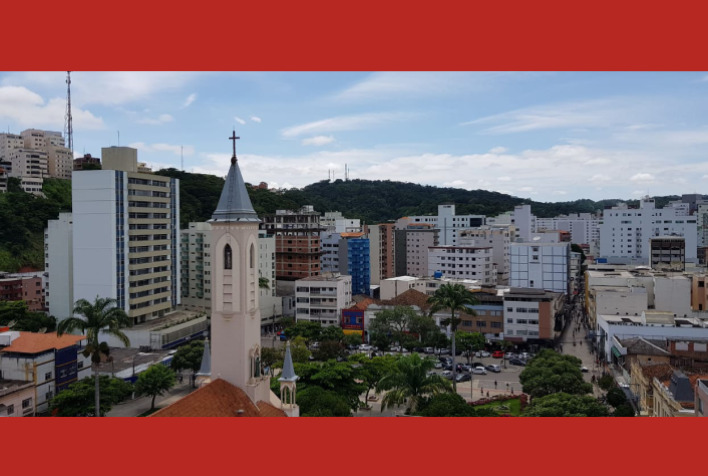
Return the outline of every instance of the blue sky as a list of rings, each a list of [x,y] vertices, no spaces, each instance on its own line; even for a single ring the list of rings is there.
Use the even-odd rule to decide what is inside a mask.
[[[328,171],[333,169],[335,178],[343,178],[346,163],[352,178],[387,179],[440,186],[491,190],[540,201],[616,198],[629,199],[648,194],[708,193],[708,74],[689,72],[152,72],[72,72],[72,103],[75,155],[100,155],[100,148],[118,144],[137,148],[139,159],[154,167],[180,167],[182,153],[185,170],[225,176],[231,153],[229,137],[234,126],[241,139],[236,145],[244,178],[251,183],[266,182],[273,187],[299,187],[328,178]],[[28,128],[63,131],[66,95],[65,72],[0,72],[0,130],[16,133]]]

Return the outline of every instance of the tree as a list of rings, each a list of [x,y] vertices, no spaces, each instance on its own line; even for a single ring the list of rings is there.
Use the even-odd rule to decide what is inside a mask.
[[[0,326],[8,326],[13,330],[39,333],[52,332],[56,331],[56,320],[54,316],[48,316],[41,312],[37,312],[29,311],[26,301],[0,301]]]
[[[419,410],[417,414],[421,416],[430,417],[470,417],[477,416],[475,409],[467,403],[463,397],[456,393],[441,393],[426,399],[422,399]]]
[[[301,336],[297,336],[291,340],[291,356],[294,363],[303,363],[308,362],[309,358],[312,354],[308,349],[305,342],[305,338]]]
[[[346,346],[357,346],[361,344],[362,344],[362,336],[358,334],[345,334],[343,342]]]
[[[335,340],[324,340],[319,343],[317,348],[313,353],[313,357],[317,360],[324,361],[326,360],[339,358],[345,356],[345,349],[343,344]]]
[[[486,342],[484,335],[478,332],[471,332],[457,331],[456,336],[456,342],[458,343],[461,350],[466,353],[467,357],[469,363],[473,353],[480,350],[484,349]]]
[[[359,366],[357,374],[358,379],[366,386],[365,401],[368,407],[368,400],[370,391],[376,388],[382,378],[393,371],[395,366],[396,358],[389,356],[385,356],[369,358],[362,354],[356,354],[350,357],[349,361]]]
[[[288,339],[292,339],[296,337],[302,337],[308,349],[311,343],[320,340],[320,336],[323,329],[319,323],[310,321],[297,321],[294,325],[285,329],[285,332]]]
[[[627,403],[622,404],[615,408],[614,412],[612,414],[613,417],[635,417],[636,415],[634,410],[629,402],[625,402]]]
[[[333,391],[324,389],[318,386],[311,386],[298,392],[298,404],[302,417],[347,417],[352,416],[350,407],[345,398]]]
[[[623,390],[618,387],[613,387],[607,392],[606,399],[607,403],[611,405],[612,407],[616,408],[624,404],[628,403],[627,398]]]
[[[151,411],[155,409],[155,402],[156,396],[161,395],[170,390],[175,385],[176,381],[175,372],[162,364],[156,364],[150,366],[147,370],[139,374],[137,381],[135,385],[135,390],[138,395],[143,395],[152,396],[151,407]]]
[[[260,289],[266,289],[266,290],[270,289],[270,282],[268,279],[268,278],[263,277],[259,277],[258,283]]]
[[[445,309],[449,309],[451,317],[441,320],[441,324],[445,326],[450,325],[452,333],[452,354],[454,359],[456,350],[455,345],[455,335],[458,324],[461,320],[455,316],[456,312],[464,310],[467,314],[476,315],[474,310],[469,307],[479,303],[478,298],[461,284],[444,284],[439,287],[432,296],[429,297],[428,303],[432,304],[430,311],[430,316],[439,311]],[[456,369],[453,365],[453,376],[452,380],[454,389],[456,390]]]
[[[281,368],[284,358],[284,351],[281,349],[272,348],[268,347],[261,348],[261,361],[265,369],[269,369],[269,372],[272,378],[274,375],[274,368],[278,363]]]
[[[615,381],[612,375],[608,373],[606,373],[601,376],[598,380],[598,385],[602,390],[607,391],[608,391],[615,386]]]
[[[87,377],[72,384],[66,389],[58,393],[50,402],[50,411],[53,416],[72,417],[79,417],[92,416],[96,414],[95,405],[95,377]],[[133,391],[133,385],[120,379],[103,375],[99,377],[100,393],[100,413],[103,417],[113,406],[128,397]]]
[[[407,403],[407,409],[410,413],[415,412],[419,400],[426,396],[447,392],[451,390],[450,382],[437,374],[429,373],[434,367],[434,361],[422,358],[416,353],[408,356],[400,357],[396,363],[395,368],[381,379],[376,387],[377,392],[386,391],[381,404],[382,412],[386,407]]]
[[[531,405],[528,406],[524,412],[524,416],[543,417],[604,417],[609,416],[609,411],[607,406],[603,404],[594,397],[586,395],[573,395],[562,392],[556,393],[533,399]]]
[[[194,340],[187,344],[179,347],[178,347],[172,359],[171,366],[172,369],[178,372],[184,370],[190,370],[194,373],[199,372],[204,351],[204,340]],[[192,384],[194,387],[195,381],[193,378]]]
[[[519,376],[523,391],[536,398],[555,393],[562,392],[570,394],[581,395],[592,392],[592,384],[585,382],[581,370],[581,360],[576,357],[568,355],[562,355],[550,349],[545,349],[529,362]]]
[[[85,320],[78,317],[68,317],[60,322],[57,328],[57,336],[77,330],[86,335],[87,341],[83,356],[91,356],[95,379],[95,409],[100,409],[100,392],[98,374],[98,367],[103,357],[110,359],[110,349],[106,342],[100,342],[100,333],[102,332],[119,339],[127,348],[130,344],[129,339],[120,329],[132,326],[131,320],[122,308],[116,307],[116,300],[111,298],[101,298],[97,296],[93,304],[82,298],[75,303],[73,313],[83,316]],[[98,410],[95,416],[100,416]]]

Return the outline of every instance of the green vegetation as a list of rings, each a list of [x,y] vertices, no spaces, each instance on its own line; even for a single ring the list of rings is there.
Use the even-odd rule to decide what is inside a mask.
[[[492,402],[487,404],[475,406],[474,410],[491,410],[496,415],[502,415],[521,416],[521,402],[519,398],[509,399],[511,400]]]
[[[530,361],[521,373],[519,378],[523,391],[533,397],[534,399],[561,392],[574,395],[584,395],[592,392],[592,384],[585,382],[581,370],[581,360],[576,357],[568,355],[562,355],[550,349],[545,349]]]
[[[150,366],[146,371],[139,374],[135,387],[136,394],[151,396],[152,398],[150,410],[155,410],[155,400],[158,395],[162,395],[173,387],[176,383],[175,372],[164,365],[160,364],[156,364]]]
[[[195,373],[199,371],[204,351],[204,340],[194,340],[185,345],[178,347],[171,361],[171,368],[178,372],[186,369],[191,370]],[[194,379],[192,383],[194,386]]]
[[[533,399],[531,405],[526,408],[523,416],[542,417],[602,417],[609,416],[609,412],[608,407],[593,397],[588,395],[573,395],[561,392],[562,393],[555,393]]]
[[[93,304],[84,299],[77,300],[73,312],[85,318],[71,317],[62,320],[57,327],[57,336],[77,330],[86,335],[87,341],[83,354],[85,356],[91,356],[92,365],[94,369],[95,385],[95,400],[94,409],[100,408],[100,392],[98,374],[98,366],[103,358],[110,359],[110,349],[106,342],[100,342],[100,336],[102,332],[117,338],[128,348],[130,339],[120,330],[131,325],[130,319],[122,308],[115,307],[116,301],[111,298],[101,298],[97,296]]]
[[[95,377],[87,377],[70,385],[67,389],[60,392],[50,401],[50,412],[53,416],[68,417],[86,417],[95,415]],[[120,379],[104,375],[99,377],[100,395],[100,416],[104,416],[111,410],[112,406],[126,399],[133,391],[133,385]]]
[[[54,332],[56,328],[56,319],[52,316],[48,316],[41,312],[33,312],[28,310],[27,304],[23,301],[0,301],[0,327],[5,326],[9,326],[12,330],[42,333],[47,332]]]

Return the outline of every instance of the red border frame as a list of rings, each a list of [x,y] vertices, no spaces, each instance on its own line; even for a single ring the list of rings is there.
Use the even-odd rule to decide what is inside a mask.
[[[692,0],[657,6],[647,2],[606,0],[582,3],[556,0],[478,2],[449,0],[426,5],[365,0],[348,4],[329,1],[171,4],[131,0],[99,4],[85,0],[66,2],[41,1],[3,4],[3,70],[576,70],[707,70],[708,57],[702,49],[708,3]],[[180,419],[41,419],[5,419],[0,425],[5,437],[3,468],[18,470],[80,471],[200,474],[207,468],[240,474],[241,470],[357,474],[392,472],[399,474],[457,470],[478,474],[482,472],[612,473],[671,472],[702,453],[703,424],[697,419],[424,419],[413,418],[260,420]],[[682,444],[652,451],[659,444],[666,445],[668,435],[678,436]]]

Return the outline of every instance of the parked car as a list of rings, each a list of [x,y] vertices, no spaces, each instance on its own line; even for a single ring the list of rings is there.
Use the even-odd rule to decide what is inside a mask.
[[[285,332],[281,331],[279,334],[279,340],[282,341],[287,341],[287,334],[286,336]]]
[[[504,352],[499,350],[492,352],[492,357],[495,358],[503,358],[504,356]]]
[[[445,362],[452,362],[452,358],[450,357],[441,357],[443,356],[439,357],[439,361],[444,363]]]
[[[372,350],[372,346],[367,344],[363,344],[359,345],[359,350],[363,351],[367,351]]]
[[[581,368],[581,372],[586,373],[590,370],[585,366],[582,366]]]
[[[413,347],[413,352],[418,353],[423,353],[424,351],[425,350],[421,347],[415,347],[414,349]]]
[[[486,369],[484,367],[478,366],[479,367],[474,367],[471,371],[471,373],[475,374],[486,375],[487,373]]]
[[[469,381],[471,380],[471,375],[466,373],[456,374],[456,382],[460,382]]]
[[[439,355],[450,355],[451,353],[450,349],[444,348],[438,350]]]
[[[488,352],[484,350],[480,352],[482,358],[486,358],[491,356],[492,355]]]
[[[444,370],[441,374],[441,376],[448,379],[452,379],[452,371],[450,370]]]
[[[425,347],[424,349],[424,353],[429,354],[435,353],[434,352],[434,348],[432,347]]]
[[[458,372],[470,372],[472,368],[471,366],[467,364],[459,363],[456,368]]]
[[[499,365],[495,364],[492,364],[485,366],[485,369],[492,372],[496,373],[500,373],[501,371],[501,369]]]
[[[436,362],[434,366],[435,369],[441,369],[443,368],[443,364],[440,362]]]
[[[523,366],[527,365],[526,364],[525,361],[521,359],[517,358],[512,358],[507,361],[512,365]]]
[[[447,371],[452,371],[452,367],[453,367],[451,362],[445,362],[447,363],[443,363],[443,367],[442,368]]]

